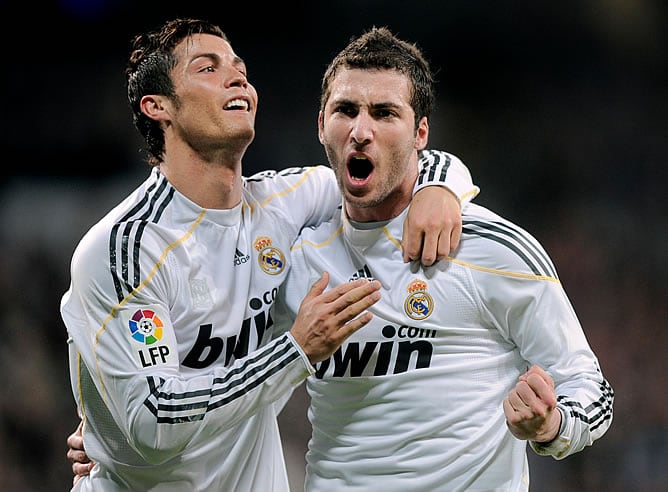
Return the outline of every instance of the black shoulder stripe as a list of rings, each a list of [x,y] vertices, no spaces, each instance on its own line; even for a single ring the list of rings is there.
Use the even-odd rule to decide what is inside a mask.
[[[110,266],[111,273],[119,302],[124,298],[126,294],[139,284],[140,269],[139,264],[139,249],[141,234],[145,226],[144,222],[153,215],[153,221],[157,222],[165,208],[173,196],[174,190],[164,177],[160,177],[157,181],[150,186],[143,197],[137,203],[123,218],[112,227],[109,244]],[[130,251],[132,247],[133,283],[130,282]],[[135,228],[136,238],[132,241],[132,233]],[[164,195],[165,189],[169,189],[165,197]],[[118,255],[120,249],[120,266]]]
[[[143,217],[139,224],[135,236],[133,248],[133,264],[134,276],[132,284],[136,288],[140,282],[140,266],[139,262],[141,239],[145,227],[148,222]],[[170,187],[166,197],[163,198],[160,204],[156,207],[155,204],[157,200],[151,201],[151,208],[145,213],[147,220],[153,212],[153,216],[150,220],[150,222],[157,223],[167,205],[171,200],[175,191],[174,187]]]
[[[418,184],[421,185],[426,182],[445,182],[446,175],[451,162],[451,156],[443,152],[439,152],[432,150],[424,150],[420,152],[419,164],[420,162],[420,171],[418,177]],[[438,173],[438,179],[436,177]]]
[[[119,276],[117,270],[117,257],[116,246],[118,231],[122,223],[126,221],[131,217],[142,209],[148,201],[148,198],[156,187],[156,183],[154,182],[149,187],[146,193],[138,203],[118,222],[113,226],[110,235],[109,247],[110,263],[110,269],[116,292],[117,298],[120,302],[124,296],[123,294],[122,275]],[[129,285],[125,285],[125,289],[129,289]]]
[[[484,221],[463,219],[463,225],[462,232],[480,236],[497,242],[506,246],[521,258],[535,275],[551,277],[557,279],[558,277],[554,266],[549,258],[542,249],[537,245],[522,231],[507,224],[495,221]],[[506,238],[512,239],[511,243]]]

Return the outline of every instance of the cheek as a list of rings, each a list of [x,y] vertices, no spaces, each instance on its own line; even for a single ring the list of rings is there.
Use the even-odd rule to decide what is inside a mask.
[[[321,143],[331,145],[339,145],[347,143],[347,138],[349,134],[349,129],[346,125],[334,120],[329,120],[320,125],[319,131]]]
[[[259,103],[259,98],[258,94],[256,90],[253,86],[249,84],[249,93],[252,101],[255,108],[257,108],[257,107]]]

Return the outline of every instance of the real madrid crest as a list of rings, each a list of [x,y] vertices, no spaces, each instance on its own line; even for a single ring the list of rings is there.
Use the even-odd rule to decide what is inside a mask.
[[[264,236],[259,236],[254,243],[254,248],[259,252],[258,259],[259,266],[268,274],[273,275],[280,274],[284,269],[286,264],[284,255],[279,248],[273,247],[271,238]]]
[[[405,300],[404,307],[406,314],[411,318],[415,320],[422,320],[430,316],[433,310],[434,304],[433,298],[426,292],[427,287],[427,283],[420,279],[416,279],[408,285],[407,290],[409,294]]]

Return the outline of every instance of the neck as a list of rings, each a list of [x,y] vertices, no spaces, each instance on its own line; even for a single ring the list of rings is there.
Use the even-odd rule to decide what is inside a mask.
[[[347,216],[352,220],[356,222],[375,222],[391,220],[401,214],[404,209],[410,204],[411,196],[403,197],[388,197],[379,204],[372,206],[357,206],[346,200],[345,206]]]
[[[160,171],[176,189],[190,200],[203,208],[212,209],[231,209],[241,201],[242,185],[242,165],[241,160],[243,152],[238,153],[219,156],[214,160],[203,159],[200,155],[189,153],[182,155],[169,155],[160,166]]]
[[[410,205],[413,195],[413,191],[416,179],[416,172],[415,175],[409,175],[400,185],[385,196],[380,197],[378,201],[360,199],[362,200],[348,199],[345,200],[345,208],[347,216],[352,220],[358,222],[375,222],[391,220],[399,215]]]

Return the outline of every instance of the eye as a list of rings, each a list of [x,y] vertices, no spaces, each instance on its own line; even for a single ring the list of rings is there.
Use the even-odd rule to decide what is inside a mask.
[[[388,108],[381,108],[374,109],[373,114],[375,118],[384,119],[390,118],[396,115],[396,113],[392,110]]]
[[[341,104],[334,107],[333,113],[340,113],[345,115],[349,117],[355,117],[358,113],[358,108],[351,104]]]

